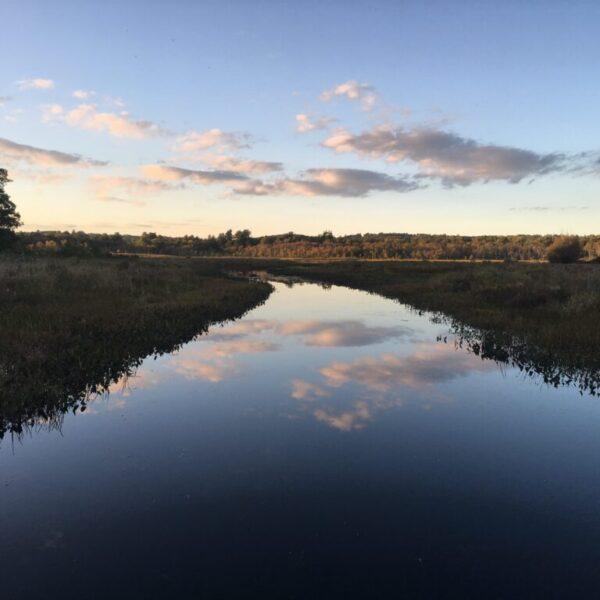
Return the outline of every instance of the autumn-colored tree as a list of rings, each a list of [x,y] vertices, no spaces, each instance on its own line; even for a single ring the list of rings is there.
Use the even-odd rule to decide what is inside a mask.
[[[574,236],[560,236],[555,239],[548,249],[547,256],[548,261],[552,263],[573,263],[580,259],[583,255],[583,250],[582,245],[578,237]]]

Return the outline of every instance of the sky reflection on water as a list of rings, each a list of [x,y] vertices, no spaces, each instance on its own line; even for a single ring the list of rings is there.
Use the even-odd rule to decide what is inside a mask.
[[[597,434],[600,412],[597,400],[567,388],[555,389],[435,339],[447,329],[389,300],[345,288],[277,284],[272,298],[239,321],[218,326],[174,354],[146,359],[135,375],[112,386],[110,395],[90,403],[85,413],[65,416],[61,431],[36,430],[13,447],[5,441],[0,448],[1,579],[9,598],[106,597],[118,592],[131,598],[162,597],[234,596],[254,593],[306,597],[318,589],[324,597],[398,593],[434,595],[444,590],[516,592],[494,569],[499,564],[527,589],[565,590],[574,576],[583,591],[596,585],[596,562],[600,557],[600,438]]]

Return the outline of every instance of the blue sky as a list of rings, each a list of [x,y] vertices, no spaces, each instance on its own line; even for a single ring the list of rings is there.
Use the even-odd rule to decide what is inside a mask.
[[[172,235],[187,233],[205,234],[247,227],[255,233],[397,231],[445,233],[592,233],[600,215],[599,119],[600,5],[591,2],[463,3],[373,2],[14,2],[5,0],[0,8],[4,29],[0,47],[4,59],[0,85],[0,165],[8,168],[14,181],[8,189],[21,211],[27,229],[76,229],[138,233],[148,229]]]

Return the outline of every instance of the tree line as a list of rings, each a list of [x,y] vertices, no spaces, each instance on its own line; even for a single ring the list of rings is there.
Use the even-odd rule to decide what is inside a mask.
[[[146,231],[140,235],[87,233],[80,231],[51,231],[21,232],[16,235],[16,245],[21,251],[34,253],[72,255],[97,255],[117,253],[189,256],[219,256],[285,258],[332,258],[434,260],[543,260],[556,258],[555,262],[572,262],[578,259],[591,260],[600,258],[600,235],[588,236],[521,235],[503,236],[471,236],[393,233],[361,234],[334,236],[330,231],[314,237],[290,232],[285,234],[253,237],[249,230],[233,232],[229,230],[216,236],[201,237],[192,235],[173,237]]]

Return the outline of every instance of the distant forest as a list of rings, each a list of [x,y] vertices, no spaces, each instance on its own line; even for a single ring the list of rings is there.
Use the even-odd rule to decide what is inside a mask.
[[[416,259],[421,260],[451,259],[456,260],[541,260],[546,258],[548,249],[558,236],[548,235],[481,236],[465,236],[394,233],[360,234],[337,236],[328,231],[316,236],[303,235],[291,232],[279,235],[252,237],[250,230],[230,231],[205,238],[192,235],[169,237],[150,232],[138,236],[121,234],[92,234],[81,232],[18,232],[18,247],[24,251],[45,254],[84,255],[100,255],[110,253],[129,253],[189,256],[221,256],[291,258]],[[600,235],[579,237],[584,260],[597,259],[600,255]]]

